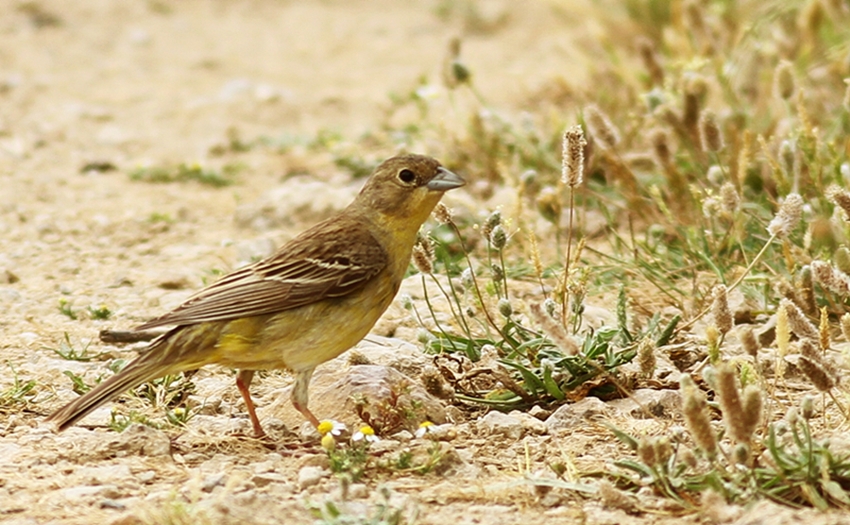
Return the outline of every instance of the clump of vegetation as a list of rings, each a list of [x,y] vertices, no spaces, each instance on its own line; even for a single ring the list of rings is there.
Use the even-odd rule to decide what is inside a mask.
[[[129,175],[132,180],[151,183],[167,183],[193,181],[217,188],[231,186],[236,182],[236,177],[244,166],[237,164],[226,164],[219,170],[195,164],[180,163],[173,166],[155,166],[139,167],[132,170]]]
[[[837,3],[809,2],[685,2],[679,12],[662,2],[626,2],[632,25],[625,31],[620,20],[599,47],[591,69],[591,91],[554,79],[553,92],[569,92],[572,108],[559,99],[534,101],[559,110],[514,116],[491,107],[475,88],[474,66],[461,62],[459,41],[450,45],[442,80],[456,120],[468,109],[466,129],[449,133],[436,106],[427,103],[430,84],[426,78],[407,95],[394,96],[393,113],[414,106],[418,123],[405,127],[405,142],[446,144],[436,155],[475,182],[469,190],[485,198],[504,185],[514,189],[515,200],[483,220],[438,210],[440,225],[416,247],[413,260],[422,277],[425,311],[410,298],[401,299],[423,330],[420,339],[459,401],[506,409],[555,404],[589,395],[624,396],[653,377],[658,354],[677,342],[677,354],[667,356],[683,373],[684,419],[702,460],[683,452],[682,442],[625,439],[640,458],[622,464],[639,475],[619,487],[652,486],[656,492],[695,509],[693,494],[710,486],[729,502],[764,496],[791,505],[846,506],[846,458],[812,435],[809,417],[782,420],[788,395],[777,396],[789,376],[805,377],[822,397],[822,413],[828,430],[830,415],[846,418],[833,339],[850,340],[850,142],[850,71],[844,58],[850,13]],[[619,293],[610,322],[589,327],[585,314],[594,297]],[[704,398],[715,395],[724,421],[720,433]],[[625,365],[634,361],[640,371],[635,377]]]

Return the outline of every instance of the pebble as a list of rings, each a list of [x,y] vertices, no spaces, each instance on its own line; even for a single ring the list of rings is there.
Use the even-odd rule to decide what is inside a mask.
[[[119,457],[131,455],[140,455],[153,457],[160,456],[169,455],[171,451],[171,443],[168,435],[163,432],[141,424],[133,424],[105,445],[107,451],[114,453],[114,455]]]
[[[600,416],[609,415],[615,412],[614,408],[609,406],[598,398],[592,397],[588,397],[575,403],[563,405],[544,421],[549,433],[551,433],[556,430],[572,429],[583,424],[586,420]]]
[[[681,402],[681,394],[675,390],[637,389],[630,397],[609,401],[607,405],[635,418],[644,419],[652,417],[670,419],[680,412]]]
[[[320,467],[310,466],[306,466],[301,468],[298,474],[298,487],[302,490],[318,484],[323,479],[329,476],[330,472]]]
[[[496,411],[491,411],[478,420],[479,428],[483,429],[489,435],[500,435],[513,440],[519,439],[523,433],[523,425],[520,419],[511,415]]]

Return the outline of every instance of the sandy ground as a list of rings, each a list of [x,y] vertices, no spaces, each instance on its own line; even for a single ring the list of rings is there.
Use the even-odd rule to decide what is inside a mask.
[[[535,92],[552,80],[566,77],[578,84],[583,74],[582,40],[595,29],[579,2],[457,2],[397,0],[318,1],[252,0],[110,1],[0,0],[0,330],[1,392],[11,388],[15,380],[37,382],[26,410],[0,410],[0,521],[12,523],[246,523],[311,523],[310,502],[341,501],[339,482],[327,475],[312,483],[301,478],[327,462],[320,448],[288,435],[276,449],[225,433],[248,428],[228,370],[203,371],[198,375],[230,410],[189,422],[190,431],[131,435],[111,433],[96,421],[56,436],[38,423],[72,395],[66,369],[94,381],[105,362],[80,363],[62,360],[54,353],[67,335],[73,346],[118,355],[124,350],[96,341],[98,330],[126,328],[163,312],[218,275],[260,255],[351,198],[360,184],[331,162],[329,152],[305,147],[323,129],[353,140],[381,123],[391,94],[408,92],[424,77],[439,90],[441,66],[451,37],[463,36],[465,61],[474,65],[478,89],[491,104],[515,113],[524,110]],[[699,517],[678,518],[662,508],[636,517],[567,491],[547,499],[522,480],[554,460],[593,470],[625,452],[603,429],[584,425],[582,431],[493,438],[481,433],[483,427],[455,412],[458,436],[447,442],[455,460],[445,472],[384,474],[355,485],[343,510],[350,516],[372,516],[383,500],[378,487],[389,487],[391,506],[401,509],[407,523],[688,523]],[[239,164],[238,184],[221,189],[193,182],[153,184],[131,180],[128,173],[139,166],[199,163],[213,169]],[[263,417],[271,417],[273,403],[290,380],[283,374],[273,374],[258,383],[255,394]],[[742,523],[779,523],[812,518],[772,508],[751,509],[739,518]],[[263,147],[240,153],[227,148],[234,137],[296,147]],[[388,336],[407,314],[396,307],[378,329]],[[107,320],[92,320],[87,307],[107,306],[114,314]],[[280,198],[274,220],[264,219],[269,194]],[[362,151],[363,158],[380,159],[394,150]],[[663,432],[667,422],[644,424],[645,432]],[[75,320],[60,312],[60,300],[79,315]],[[461,193],[454,201],[470,206],[471,196]],[[822,516],[823,523],[841,523],[841,516]],[[115,170],[84,170],[95,163]],[[476,17],[463,9],[476,4]],[[776,521],[759,521],[768,512]]]

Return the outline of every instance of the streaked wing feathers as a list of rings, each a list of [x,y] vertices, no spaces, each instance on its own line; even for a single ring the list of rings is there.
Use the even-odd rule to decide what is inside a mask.
[[[327,298],[340,297],[355,292],[387,266],[387,254],[378,242],[361,223],[338,215],[336,218],[319,224],[295,238],[269,258],[234,272],[194,295],[173,311],[135,328],[140,330],[167,325],[177,325],[226,320],[275,313],[307,305]]]

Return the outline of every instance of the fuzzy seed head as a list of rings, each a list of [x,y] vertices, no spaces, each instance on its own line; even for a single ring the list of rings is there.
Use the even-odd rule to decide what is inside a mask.
[[[662,436],[655,439],[653,443],[655,449],[655,453],[659,464],[663,464],[667,462],[674,452],[670,439],[665,436]]]
[[[707,404],[704,396],[690,377],[684,374],[680,380],[680,387],[683,397],[682,409],[686,424],[697,446],[705,452],[708,457],[713,458],[717,452],[717,441],[710,422]]]
[[[720,331],[716,325],[712,324],[707,326],[705,331],[708,354],[710,363],[714,364],[718,362],[720,358]]]
[[[441,202],[436,205],[435,211],[435,217],[437,221],[443,224],[451,224],[453,220],[452,211],[443,203]]]
[[[584,158],[584,150],[586,142],[582,128],[578,124],[567,129],[564,134],[562,152],[562,182],[571,187],[575,187],[581,184],[583,180]]]
[[[646,68],[653,85],[662,86],[664,79],[664,72],[654,45],[650,39],[645,37],[640,37],[637,42],[637,48],[645,68]]]
[[[761,423],[763,402],[761,390],[756,385],[749,385],[744,389],[743,396],[743,410],[742,425],[745,433],[751,437]]]
[[[837,269],[841,272],[845,274],[850,274],[850,250],[843,246],[840,246],[836,251],[833,256],[833,262]]]
[[[813,275],[813,279],[817,282],[824,288],[842,297],[846,297],[850,295],[850,276],[839,270],[828,263],[823,261],[816,260],[811,263],[811,267]]]
[[[750,447],[745,443],[740,442],[735,445],[733,452],[733,458],[736,463],[740,465],[748,465],[750,460]]]
[[[809,357],[801,356],[798,365],[803,373],[820,392],[827,392],[839,384],[833,373],[822,363]]]
[[[723,416],[723,420],[728,433],[736,442],[745,443],[749,441],[750,437],[744,424],[744,412],[737,385],[735,368],[728,363],[720,363],[716,370],[716,391]]]
[[[814,397],[806,395],[801,401],[800,406],[800,413],[802,417],[806,420],[810,420],[814,415]]]
[[[548,306],[546,312],[543,311],[543,307],[536,303],[530,303],[529,308],[532,317],[540,326],[545,335],[566,355],[575,355],[579,353],[579,347],[576,341],[567,334],[563,326],[555,320],[554,315],[550,314]],[[551,304],[555,304],[553,300]]]
[[[811,315],[817,311],[817,306],[815,298],[813,273],[810,265],[804,265],[801,269],[798,275],[798,284],[796,292],[797,301],[802,307],[805,312]]]
[[[432,260],[423,244],[419,243],[414,246],[412,254],[412,259],[415,267],[423,274],[431,274],[433,270]]]
[[[723,210],[727,215],[734,216],[737,212],[740,205],[740,198],[733,183],[727,181],[721,186],[720,191],[721,199]]]
[[[659,164],[663,167],[671,165],[672,161],[672,155],[669,143],[669,137],[666,131],[662,128],[656,128],[650,131],[649,136],[650,143],[652,144],[654,156]]]
[[[504,229],[501,225],[496,225],[492,230],[490,237],[490,241],[493,246],[498,250],[503,249],[506,243],[507,239],[507,235]]]
[[[643,437],[638,444],[637,454],[638,456],[644,464],[651,467],[656,465],[658,461],[655,448],[651,440],[647,437]]]
[[[760,344],[754,333],[752,326],[746,325],[740,329],[738,334],[740,341],[741,339],[742,346],[746,353],[755,359],[757,359],[760,348]]]
[[[598,106],[592,104],[585,107],[583,112],[586,125],[591,136],[605,149],[612,149],[619,143],[620,139],[619,131],[610,120],[607,115],[602,112]]]
[[[783,298],[780,302],[780,308],[784,309],[787,316],[788,325],[793,332],[801,339],[806,339],[819,340],[819,333],[817,329],[808,319],[799,307],[791,301]]]
[[[721,131],[716,119],[714,112],[710,110],[704,110],[700,118],[699,127],[701,145],[704,152],[717,152],[723,148],[723,139]]]
[[[641,375],[647,378],[651,378],[654,373],[657,361],[656,360],[655,352],[656,346],[654,341],[649,337],[645,337],[639,343],[637,351],[637,357]]]
[[[493,264],[491,267],[492,276],[492,280],[496,282],[501,282],[504,278],[504,271],[501,266],[497,264]]]
[[[510,318],[513,313],[512,305],[508,299],[503,298],[498,301],[497,308],[501,315],[506,318]]]
[[[495,227],[501,225],[501,212],[498,210],[494,210],[488,217],[482,226],[482,234],[489,239]]]
[[[827,198],[830,200],[843,210],[845,219],[846,220],[850,219],[850,193],[836,185],[832,185],[826,189]]]
[[[793,70],[791,63],[783,60],[778,65],[774,73],[774,92],[781,100],[788,100],[793,96],[795,89],[795,82]]]
[[[543,306],[545,311],[547,315],[555,319],[557,315],[558,306],[557,302],[551,298],[547,298],[544,302]]]
[[[791,193],[785,199],[776,215],[769,224],[767,230],[770,235],[782,238],[788,237],[793,230],[797,227],[802,217],[803,205],[804,203],[802,198],[799,194]]]
[[[733,317],[728,302],[726,285],[720,284],[715,286],[713,291],[714,299],[712,309],[716,327],[723,336],[730,331],[733,326]]]
[[[684,448],[680,448],[679,456],[682,462],[690,468],[696,468],[698,464],[698,461],[696,456],[690,448],[686,448],[682,447]]]

